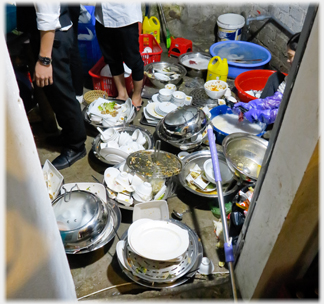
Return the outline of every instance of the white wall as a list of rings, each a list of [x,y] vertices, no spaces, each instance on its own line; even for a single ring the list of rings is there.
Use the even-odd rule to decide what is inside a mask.
[[[6,273],[6,298],[24,300],[43,299],[76,300],[75,288],[69,266],[45,184],[41,166],[34,140],[24,107],[23,102],[19,96],[19,92],[16,80],[3,35],[1,35],[0,47],[2,56],[2,69],[5,94],[4,95],[4,104],[5,130],[1,128],[5,135],[6,188],[5,201],[5,217],[6,241],[5,245]]]

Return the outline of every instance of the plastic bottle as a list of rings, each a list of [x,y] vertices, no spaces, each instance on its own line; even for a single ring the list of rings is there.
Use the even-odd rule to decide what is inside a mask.
[[[149,18],[146,16],[144,17],[143,26],[143,34],[152,34],[155,38],[160,45],[160,23],[158,19],[154,16],[153,16]]]
[[[226,58],[222,59],[218,56],[215,56],[209,61],[207,75],[206,82],[210,80],[221,80],[226,82],[227,81],[228,69],[228,65],[227,60]]]

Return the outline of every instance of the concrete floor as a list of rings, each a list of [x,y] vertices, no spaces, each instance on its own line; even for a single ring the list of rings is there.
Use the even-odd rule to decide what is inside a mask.
[[[217,250],[213,222],[215,218],[210,210],[210,204],[214,202],[195,195],[180,186],[176,189],[176,195],[167,200],[170,213],[174,210],[181,212],[190,208],[191,212],[185,214],[182,221],[195,231],[201,240],[203,246],[204,256],[208,257],[214,264],[216,273],[207,277],[199,274],[184,284],[170,289],[156,290],[148,288],[135,284],[122,272],[117,260],[115,249],[118,240],[117,236],[104,247],[93,252],[79,255],[67,255],[75,285],[78,299],[101,300],[172,300],[189,299],[193,300],[204,299],[232,299],[231,287],[227,267],[219,267],[219,262],[224,260],[223,250]],[[103,180],[103,173],[108,166],[97,159],[91,151],[92,143],[97,131],[91,126],[87,126],[87,135],[86,147],[88,155],[70,167],[60,171],[64,178],[64,183],[79,182],[94,182],[92,175],[101,181]],[[46,144],[45,138],[52,134],[44,132],[43,123],[38,109],[36,108],[29,113],[30,123],[38,150],[40,160],[43,165],[47,158],[51,161],[60,154],[60,149]],[[132,221],[132,210],[121,209],[122,221],[117,233],[119,237],[127,230]],[[192,89],[184,85],[193,79],[186,77],[180,89],[189,94]],[[178,62],[177,58],[169,58],[164,48],[161,61]],[[181,152],[167,144],[162,145],[161,150],[177,153]],[[142,109],[135,118],[133,125],[139,125],[142,115]],[[209,47],[197,46],[193,51],[204,51]],[[155,132],[155,127],[145,126],[151,133]],[[144,107],[147,103],[147,99],[143,98]],[[201,206],[195,207],[198,203]]]

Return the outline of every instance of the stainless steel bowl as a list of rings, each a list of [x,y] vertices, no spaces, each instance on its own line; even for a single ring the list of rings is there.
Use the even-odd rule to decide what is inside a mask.
[[[174,64],[166,62],[155,62],[149,64],[144,67],[144,72],[146,76],[150,81],[153,85],[160,89],[165,87],[166,84],[172,84],[176,85],[176,86],[180,84],[187,72],[185,68],[182,65],[178,64]],[[174,73],[181,75],[177,78],[172,80],[172,79],[165,81],[163,80],[159,80],[154,77],[154,71],[161,70],[165,69],[163,68],[170,68],[172,72],[176,72]]]
[[[202,169],[205,161],[211,158],[210,151],[206,150],[202,150],[204,151],[199,151],[191,153],[189,155],[182,159],[183,167],[182,171],[179,175],[179,180],[182,186],[189,191],[199,196],[210,198],[218,198],[218,194],[213,194],[197,191],[189,187],[188,182],[187,184],[186,178],[196,163]],[[234,196],[239,189],[238,185],[235,181],[234,178],[222,186],[224,201],[233,196]],[[218,151],[218,158],[219,162],[222,162],[226,164],[226,160],[223,154]]]
[[[234,174],[237,179],[244,182],[254,182],[257,180],[268,144],[267,141],[257,136],[245,133],[233,133],[227,136],[226,136],[222,143],[223,151],[224,154],[229,167]]]
[[[156,128],[156,133],[158,137],[162,140],[175,147],[181,150],[186,151],[191,151],[197,148],[202,144],[203,140],[197,141],[192,142],[191,138],[186,139],[176,138],[171,136],[166,133],[162,125],[162,121],[160,120],[157,125]],[[206,128],[201,130],[196,136],[200,135],[198,134],[203,134],[206,130]]]
[[[194,106],[188,105],[189,106],[184,106],[173,111],[167,114],[162,120],[162,125],[167,135],[177,138],[183,138],[187,139],[192,137],[198,134],[208,126],[209,121],[208,117],[204,111]]]
[[[72,247],[76,249],[80,249],[85,248],[98,241],[101,236],[101,233],[107,225],[109,216],[109,212],[100,198],[96,195],[87,191],[79,190],[72,191],[72,190],[57,197],[52,203],[55,216],[57,221],[64,246],[67,249]]]
[[[188,66],[189,65],[184,64],[185,61],[190,60],[198,61],[202,59],[210,61],[211,57],[212,58],[210,54],[203,52],[189,52],[179,56],[178,61],[179,59],[179,63],[185,67],[187,71],[187,75],[191,77],[197,77],[201,78],[206,79],[207,73],[208,68],[196,68],[192,65]]]

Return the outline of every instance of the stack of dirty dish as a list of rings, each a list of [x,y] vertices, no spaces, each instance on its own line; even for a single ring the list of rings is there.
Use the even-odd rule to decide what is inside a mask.
[[[201,261],[200,252],[200,248],[194,234],[176,221],[153,220],[148,218],[143,218],[137,220],[131,224],[127,232],[127,237],[118,242],[116,248],[118,259],[122,267],[138,279],[135,280],[143,280],[143,283],[152,285],[174,282],[189,273],[197,263]]]
[[[146,180],[140,175],[128,172],[124,169],[124,165],[118,169],[114,167],[110,167],[105,170],[104,175],[104,181],[107,186],[108,190],[108,194],[111,199],[115,199],[119,203],[125,206],[131,206],[135,203],[139,203],[148,202],[154,200],[160,200],[166,197],[169,190],[166,184],[166,179],[157,178],[149,180],[150,181]]]
[[[100,148],[99,152],[100,156],[112,164],[117,164],[123,161],[127,158],[129,154],[141,150],[145,150],[144,144],[146,143],[146,139],[143,133],[139,130],[135,130],[132,135],[126,132],[119,132],[113,128],[109,128],[104,131],[101,135],[102,144],[100,142]]]

